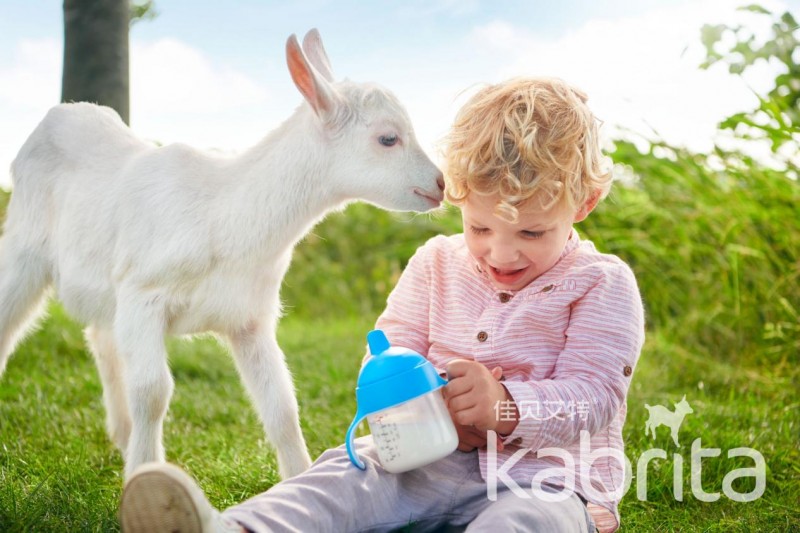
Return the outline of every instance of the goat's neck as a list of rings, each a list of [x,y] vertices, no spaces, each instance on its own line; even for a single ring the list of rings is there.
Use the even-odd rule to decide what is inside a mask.
[[[348,199],[334,184],[328,175],[331,153],[310,109],[303,105],[294,115],[255,146],[238,157],[232,164],[237,184],[232,209],[246,238],[243,244],[258,254],[274,255],[290,249],[329,211],[343,204]]]

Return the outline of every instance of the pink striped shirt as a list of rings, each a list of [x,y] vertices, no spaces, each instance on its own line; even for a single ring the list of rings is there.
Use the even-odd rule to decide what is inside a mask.
[[[617,257],[599,253],[591,242],[581,240],[573,229],[557,264],[520,291],[496,290],[469,253],[462,234],[434,237],[418,250],[403,273],[377,323],[393,344],[410,348],[426,356],[439,369],[455,358],[473,359],[489,367],[502,366],[505,385],[519,408],[519,422],[513,433],[504,438],[505,450],[497,452],[496,463],[491,463],[486,450],[479,451],[482,476],[487,479],[487,467],[492,465],[530,494],[532,478],[545,469],[561,469],[561,476],[549,477],[548,484],[565,486],[564,462],[543,448],[562,448],[574,458],[574,490],[584,498],[600,532],[615,531],[619,526],[618,506],[624,480],[622,427],[626,416],[626,394],[644,339],[643,309],[635,278],[629,267]],[[588,448],[600,457],[580,456],[581,431],[588,440]],[[617,458],[596,451],[605,448],[615,451]],[[498,474],[498,489],[506,486]],[[501,404],[496,414],[504,417]]]

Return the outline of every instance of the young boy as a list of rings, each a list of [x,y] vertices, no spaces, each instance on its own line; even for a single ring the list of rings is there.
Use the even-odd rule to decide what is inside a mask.
[[[382,470],[370,436],[356,440],[358,452],[368,465],[365,472],[351,465],[343,446],[323,453],[309,470],[219,514],[212,508],[192,479],[172,465],[145,465],[128,480],[121,502],[121,522],[125,531],[385,531],[413,524],[415,532],[451,526],[477,531],[614,531],[619,525],[617,506],[624,490],[623,428],[627,390],[643,341],[643,311],[634,275],[619,258],[598,253],[590,242],[581,240],[572,226],[586,217],[610,188],[610,174],[603,169],[596,121],[586,105],[586,95],[557,79],[516,79],[480,90],[459,112],[445,148],[448,199],[462,210],[464,234],[431,238],[411,259],[377,323],[394,345],[404,346],[423,354],[450,379],[443,391],[459,435],[458,451],[431,465],[399,475]]]

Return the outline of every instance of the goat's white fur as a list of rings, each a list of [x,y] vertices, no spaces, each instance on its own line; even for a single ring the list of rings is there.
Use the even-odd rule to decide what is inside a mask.
[[[293,80],[307,101],[284,123],[253,148],[235,157],[214,156],[181,144],[158,147],[136,138],[112,109],[84,103],[54,106],[26,141],[12,165],[13,192],[0,245],[0,376],[17,341],[38,315],[50,285],[70,314],[88,325],[85,333],[103,383],[109,435],[124,454],[127,476],[141,463],[164,460],[162,425],[173,388],[164,342],[165,336],[213,331],[228,340],[240,373],[276,451],[281,476],[288,477],[303,471],[311,463],[300,428],[293,383],[274,335],[280,312],[279,289],[296,243],[326,213],[358,198],[392,210],[424,211],[438,206],[442,198],[442,174],[418,146],[406,112],[393,95],[377,86],[347,82],[335,83],[318,32],[310,31],[301,48],[293,34],[286,43],[287,63]],[[395,135],[399,142],[387,147],[379,139]]]

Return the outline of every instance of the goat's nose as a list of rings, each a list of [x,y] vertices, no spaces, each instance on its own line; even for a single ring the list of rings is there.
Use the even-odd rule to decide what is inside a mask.
[[[440,172],[437,177],[437,185],[440,191],[444,191],[445,185],[442,172],[441,174]]]

